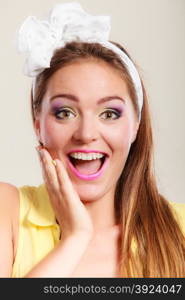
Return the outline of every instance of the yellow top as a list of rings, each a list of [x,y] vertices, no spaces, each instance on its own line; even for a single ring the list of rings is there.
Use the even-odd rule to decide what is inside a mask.
[[[59,240],[60,235],[60,231],[59,226],[56,222],[55,216],[52,208],[50,202],[48,194],[44,184],[37,187],[31,186],[24,186],[19,188],[20,206],[19,230],[17,250],[12,272],[12,277],[24,277],[27,272],[32,269],[34,265],[38,263],[48,252],[52,250]]]
[[[28,271],[32,269],[39,261],[53,249],[58,242],[60,237],[60,230],[59,226],[56,222],[55,216],[52,208],[46,188],[44,184],[42,184],[37,187],[33,186],[25,186],[19,187],[20,205],[19,232],[18,239],[18,243],[17,250],[12,272],[12,277],[17,278],[24,277]],[[173,207],[176,214],[177,218],[182,226],[182,229],[185,235],[185,203],[179,203],[171,202],[172,207]]]

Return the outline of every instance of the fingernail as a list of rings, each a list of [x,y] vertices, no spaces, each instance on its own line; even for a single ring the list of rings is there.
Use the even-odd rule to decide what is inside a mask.
[[[56,166],[56,161],[54,160],[52,160],[53,165]]]

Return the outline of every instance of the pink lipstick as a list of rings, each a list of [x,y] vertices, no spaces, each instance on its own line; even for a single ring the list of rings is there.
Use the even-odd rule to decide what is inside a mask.
[[[70,169],[73,173],[74,175],[83,180],[88,180],[86,181],[94,180],[100,177],[104,172],[107,167],[108,163],[108,156],[106,156],[102,166],[101,167],[96,173],[87,175],[83,174],[82,174],[74,167],[69,158],[68,156],[67,162]]]

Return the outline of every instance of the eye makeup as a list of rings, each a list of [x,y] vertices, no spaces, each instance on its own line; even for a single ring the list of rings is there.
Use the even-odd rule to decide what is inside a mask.
[[[58,119],[60,120],[61,118],[60,119],[59,114],[64,113],[72,114],[76,115],[75,114],[74,108],[73,110],[70,106],[63,104],[61,101],[56,104],[52,105],[51,106],[51,111],[52,115],[53,115]]]
[[[53,100],[51,103],[51,109],[52,111],[56,111],[57,109],[62,108],[65,106],[67,106],[67,104],[65,104],[65,102],[61,100],[57,99],[59,100]]]
[[[68,106],[65,102],[66,101],[57,100],[53,100],[51,104],[51,112],[55,115],[59,114],[62,110],[65,110],[75,114],[75,111],[71,108],[73,107]],[[103,112],[109,112],[109,111],[114,113],[115,111],[115,115],[116,113],[119,119],[123,114],[124,110],[123,105],[115,104],[111,105],[111,103],[103,108]]]
[[[118,105],[112,105],[105,107],[105,111],[106,109],[111,111],[114,110],[118,112],[119,116],[122,116],[123,114],[123,110],[124,110],[122,106]]]

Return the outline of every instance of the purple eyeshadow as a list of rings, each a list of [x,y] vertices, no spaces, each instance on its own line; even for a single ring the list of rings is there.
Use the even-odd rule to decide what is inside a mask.
[[[60,109],[69,105],[64,101],[63,101],[60,99],[55,99],[57,100],[53,100],[51,104],[51,109],[54,113],[55,112]],[[115,110],[120,114],[118,115],[122,116],[123,112],[124,109],[122,105],[115,104],[111,104],[113,105],[107,103],[107,104],[104,109],[108,109],[112,110],[111,109]]]
[[[118,105],[109,105],[111,106],[107,108],[109,108],[117,110],[120,112],[120,115],[123,111],[123,107],[122,107]]]
[[[63,101],[59,100],[53,100],[51,104],[51,108],[54,110],[58,109],[59,108],[64,105]]]

